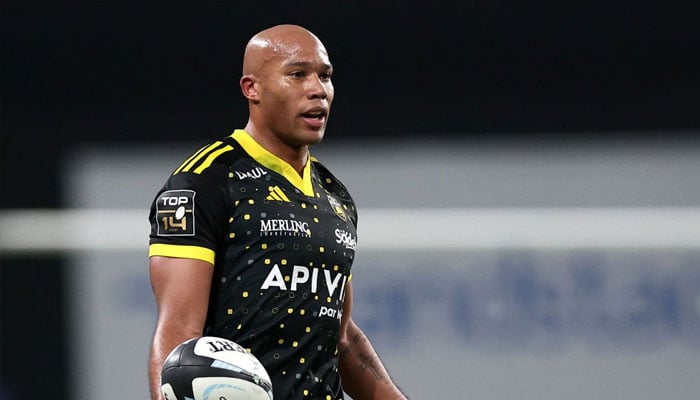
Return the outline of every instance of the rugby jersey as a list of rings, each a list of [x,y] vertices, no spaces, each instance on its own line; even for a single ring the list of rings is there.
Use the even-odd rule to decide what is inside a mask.
[[[232,135],[203,147],[177,167],[153,201],[149,218],[151,223],[149,255],[200,259],[214,264],[214,273],[204,334],[228,338],[249,349],[263,363],[271,377],[275,399],[343,399],[338,371],[337,345],[346,284],[351,278],[351,266],[355,255],[357,214],[353,201],[346,188],[319,162],[310,156],[301,176],[288,164],[262,147],[244,130],[236,130]]]

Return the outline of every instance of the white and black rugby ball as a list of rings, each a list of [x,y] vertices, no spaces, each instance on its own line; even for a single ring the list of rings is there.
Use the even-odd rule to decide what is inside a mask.
[[[176,346],[166,359],[161,371],[161,390],[166,400],[273,400],[271,380],[267,372],[258,359],[244,348],[231,340],[210,336],[190,339]]]

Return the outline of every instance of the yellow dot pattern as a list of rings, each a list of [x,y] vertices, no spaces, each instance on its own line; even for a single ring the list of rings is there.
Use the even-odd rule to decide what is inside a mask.
[[[221,323],[227,326],[233,338],[254,353],[262,352],[272,364],[271,374],[286,383],[274,393],[284,393],[283,397],[290,395],[289,388],[309,399],[335,399],[326,388],[329,382],[337,381],[337,367],[329,366],[327,357],[337,356],[337,342],[338,332],[333,323],[339,324],[342,307],[341,293],[349,276],[355,248],[336,240],[342,236],[356,239],[353,216],[345,202],[347,198],[329,189],[338,187],[339,183],[313,170],[313,196],[308,196],[285,181],[280,181],[281,175],[266,173],[244,179],[239,177],[252,170],[249,164],[230,167],[237,172],[228,175],[235,183],[230,200],[234,205],[233,214],[227,217],[229,246],[225,253],[217,252],[217,268],[223,264],[220,292],[228,303],[236,307],[226,307]],[[279,187],[290,201],[270,201],[268,187]],[[264,288],[260,285],[263,281],[268,285]],[[235,290],[230,296],[226,290]],[[246,283],[255,281],[255,286]],[[224,258],[220,264],[220,253]]]

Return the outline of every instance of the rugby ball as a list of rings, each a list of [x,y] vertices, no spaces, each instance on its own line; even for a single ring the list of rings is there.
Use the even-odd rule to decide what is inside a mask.
[[[271,380],[268,373],[258,359],[239,344],[227,339],[211,336],[204,336],[187,340],[175,347],[166,359],[161,370],[161,390],[166,400],[272,400],[273,396]]]

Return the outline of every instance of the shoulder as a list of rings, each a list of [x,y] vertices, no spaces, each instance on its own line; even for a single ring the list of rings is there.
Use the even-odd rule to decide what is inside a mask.
[[[201,175],[205,174],[211,170],[227,166],[237,158],[240,158],[243,153],[235,150],[241,147],[229,136],[203,146],[189,156],[174,170],[172,175],[184,174]]]
[[[190,199],[192,204],[196,195],[201,205],[203,200],[209,203],[225,203],[227,192],[227,183],[229,179],[229,167],[236,159],[241,157],[241,151],[236,149],[237,145],[229,136],[209,143],[188,155],[172,172],[156,195],[155,202],[165,202],[170,201],[174,202],[173,198]]]
[[[221,139],[206,144],[187,156],[173,171],[168,179],[168,183],[177,185],[180,184],[190,185],[205,184],[209,185],[218,182],[224,182],[228,179],[230,171],[230,166],[239,159],[248,156],[242,148],[230,135]]]
[[[236,157],[235,147],[225,139],[209,143],[190,154],[176,167],[156,194],[151,206],[149,217],[152,223],[152,237],[156,240],[186,240],[192,237],[195,243],[206,243],[206,248],[211,248],[221,235],[222,221],[226,221],[231,206],[229,186],[229,166]]]

